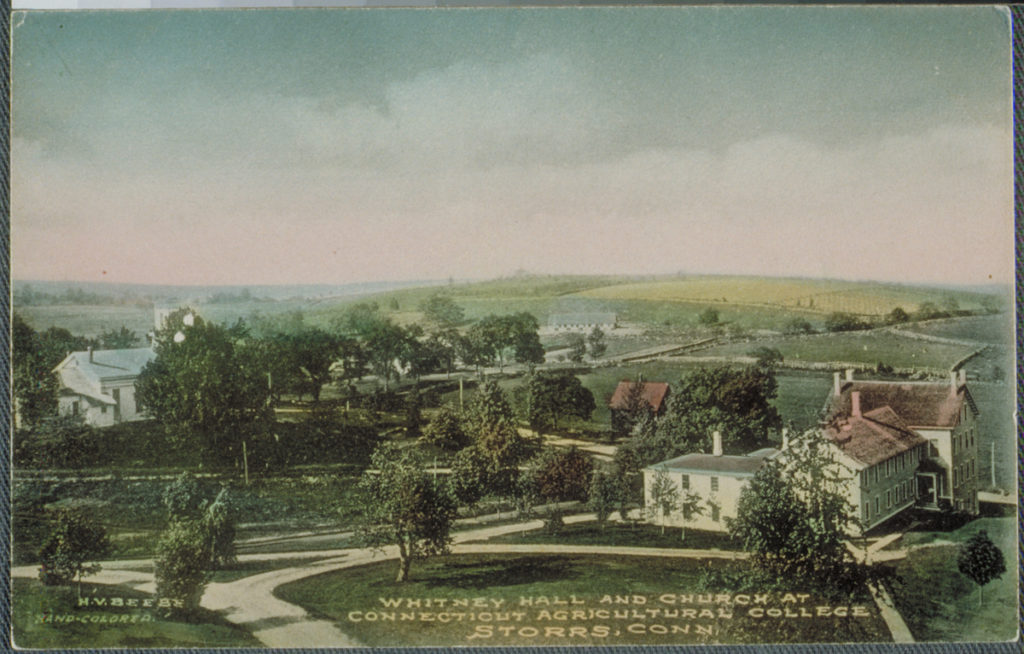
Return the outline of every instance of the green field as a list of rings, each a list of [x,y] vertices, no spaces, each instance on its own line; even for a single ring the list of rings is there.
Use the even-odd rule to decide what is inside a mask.
[[[1003,313],[994,315],[974,316],[930,321],[910,324],[904,327],[905,330],[927,335],[953,339],[980,342],[1006,346],[1012,345],[1014,332],[1013,317],[1011,313]]]
[[[168,619],[161,616],[155,608],[118,608],[78,607],[77,589],[70,587],[48,587],[35,580],[17,578],[12,581],[12,597],[11,618],[14,644],[18,647],[34,649],[196,647],[258,647],[261,643],[245,630],[226,621],[215,613],[200,609],[186,621]],[[124,587],[83,583],[82,596],[141,600],[152,596]]]
[[[897,563],[896,572],[903,582],[891,584],[892,596],[915,638],[920,641],[938,641],[967,642],[1012,640],[1017,633],[1016,534],[1014,518],[980,518],[953,532],[912,532],[903,536],[903,545],[929,543],[933,545],[911,551],[906,559]],[[1007,570],[1001,577],[989,583],[984,589],[983,604],[979,608],[979,592],[976,584],[958,571],[956,562],[959,544],[983,528],[1003,552]],[[958,544],[941,544],[950,541]]]
[[[816,362],[831,363],[853,363],[874,367],[880,363],[898,369],[917,369],[929,371],[944,371],[961,359],[978,349],[970,346],[931,342],[901,336],[888,331],[873,330],[858,332],[848,332],[799,336],[781,336],[744,343],[732,343],[702,350],[696,354],[711,356],[745,356],[758,347],[778,348],[787,362],[800,363]]]
[[[626,299],[665,302],[695,302],[748,305],[767,305],[824,314],[831,312],[845,312],[858,314],[885,315],[897,307],[914,312],[922,302],[940,303],[948,297],[955,298],[962,309],[979,308],[979,294],[926,289],[890,284],[865,283],[830,280],[740,277],[728,276],[695,276],[674,279],[662,279],[600,287],[580,292],[582,296],[599,299]]]
[[[613,556],[560,556],[539,554],[494,556],[462,555],[437,558],[414,564],[410,583],[395,583],[396,562],[383,562],[308,578],[277,588],[275,595],[336,623],[340,629],[368,646],[500,646],[541,645],[554,646],[636,644],[657,645],[733,642],[874,642],[891,640],[869,597],[856,601],[867,617],[780,619],[750,617],[747,605],[699,602],[694,598],[680,598],[679,594],[730,592],[707,581],[706,570],[737,570],[736,565],[713,561]],[[443,599],[448,607],[456,600],[480,601],[480,607],[461,609],[422,605],[425,599]],[[392,601],[408,598],[421,599],[421,607],[413,611],[387,608],[381,598]],[[765,607],[782,608],[783,595],[772,593]],[[805,605],[814,607],[827,603],[810,597]],[[575,596],[576,605],[551,604],[554,600],[571,602]],[[451,621],[441,622],[438,613],[445,612]],[[685,608],[694,613],[664,613]],[[497,615],[507,612],[508,620],[498,620]],[[413,616],[411,620],[401,620],[402,613]],[[452,617],[454,613],[463,613],[461,620]]]

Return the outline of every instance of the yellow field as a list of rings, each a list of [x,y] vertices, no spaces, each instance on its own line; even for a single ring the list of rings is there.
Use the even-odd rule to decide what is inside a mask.
[[[977,304],[974,294],[943,291],[894,285],[822,280],[788,279],[763,279],[747,277],[696,277],[667,280],[658,280],[620,284],[585,290],[576,295],[595,299],[616,300],[643,300],[667,302],[691,302],[770,306],[809,311],[815,313],[845,312],[868,315],[884,315],[898,306],[911,313],[923,302],[932,302],[941,306],[944,299],[953,296],[964,309],[976,308]]]

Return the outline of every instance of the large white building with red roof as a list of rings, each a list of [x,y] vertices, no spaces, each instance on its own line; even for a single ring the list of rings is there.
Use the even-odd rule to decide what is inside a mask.
[[[978,513],[977,482],[977,407],[967,387],[965,373],[951,372],[949,382],[898,382],[854,380],[849,370],[844,381],[836,372],[831,396],[827,405],[824,435],[837,450],[841,461],[856,473],[850,487],[851,501],[856,501],[865,529],[873,527],[914,504],[927,508],[948,508],[973,514]]]

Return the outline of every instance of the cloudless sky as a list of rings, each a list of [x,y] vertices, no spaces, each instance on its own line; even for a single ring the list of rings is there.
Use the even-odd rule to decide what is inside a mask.
[[[681,271],[967,284],[1012,281],[1012,154],[1009,15],[992,7],[702,7],[479,9],[342,9],[17,13],[13,20],[12,257],[14,278],[184,284],[340,283],[357,281],[492,277],[523,269],[539,273],[663,273]]]

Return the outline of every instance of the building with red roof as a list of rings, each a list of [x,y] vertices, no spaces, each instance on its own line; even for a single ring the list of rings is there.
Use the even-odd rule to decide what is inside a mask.
[[[629,417],[639,410],[646,407],[656,417],[663,415],[667,407],[667,401],[670,391],[669,383],[663,382],[651,382],[622,380],[618,383],[608,403],[611,413],[611,424],[613,431],[620,432],[627,431],[626,427],[632,423]]]
[[[826,421],[821,433],[836,449],[839,461],[853,472],[850,488],[850,500],[856,504],[863,527],[869,529],[913,506],[938,509],[944,507],[973,514],[978,512],[977,487],[977,407],[967,387],[963,370],[950,373],[950,382],[861,381],[853,379],[852,371],[848,371],[844,380],[835,372],[833,391],[826,405]]]

